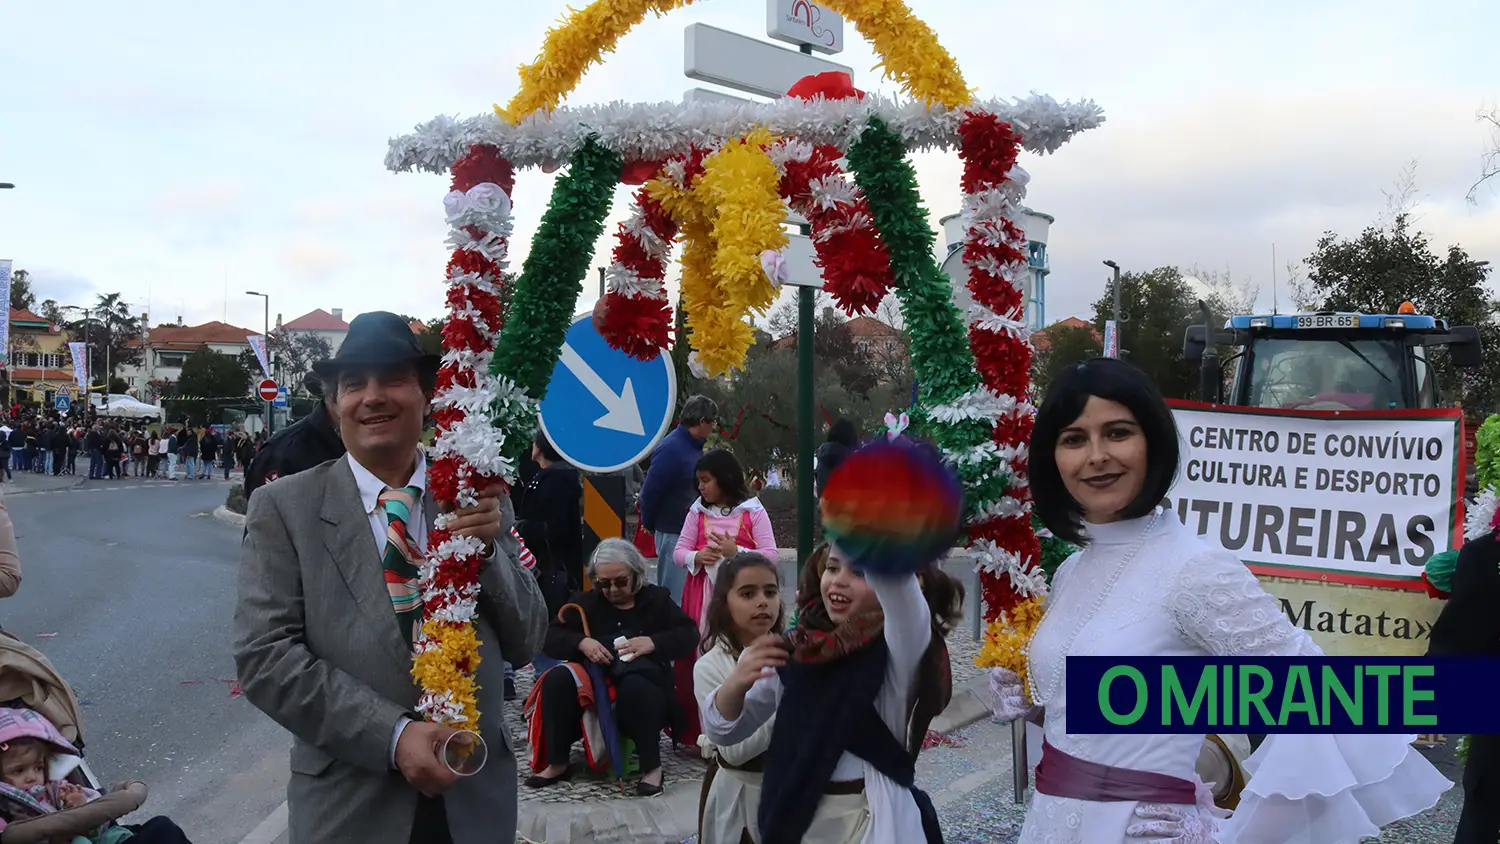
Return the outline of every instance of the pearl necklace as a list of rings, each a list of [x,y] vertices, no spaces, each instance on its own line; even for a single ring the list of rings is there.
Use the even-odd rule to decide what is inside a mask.
[[[1151,519],[1137,540],[1111,574],[1104,586],[1096,595],[1092,606],[1072,631],[1063,648],[1049,677],[1050,682],[1046,684],[1051,691],[1047,699],[1051,700],[1060,692],[1064,677],[1066,658],[1084,629],[1096,616],[1111,593],[1118,580],[1142,548],[1163,511],[1159,506],[1154,511]],[[1036,680],[1038,672],[1032,658],[1028,641],[1025,657],[1028,665],[1027,680],[1029,694],[1033,703],[1040,705],[1042,699],[1039,695]],[[1050,602],[1050,606],[1045,609],[1032,638],[1040,632],[1056,605]],[[1079,564],[1085,560],[1080,557]]]

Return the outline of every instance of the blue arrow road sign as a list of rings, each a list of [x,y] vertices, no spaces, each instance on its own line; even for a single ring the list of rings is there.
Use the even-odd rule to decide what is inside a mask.
[[[562,457],[580,470],[600,473],[615,472],[633,465],[650,452],[670,427],[676,403],[676,374],[668,353],[644,362],[612,348],[593,328],[591,315],[577,319],[568,332],[540,409],[541,428]]]

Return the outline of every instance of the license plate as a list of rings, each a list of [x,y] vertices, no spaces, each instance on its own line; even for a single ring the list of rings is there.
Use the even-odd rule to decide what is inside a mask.
[[[1353,314],[1334,314],[1332,315],[1298,315],[1297,320],[1297,329],[1346,328],[1358,328],[1358,316]]]

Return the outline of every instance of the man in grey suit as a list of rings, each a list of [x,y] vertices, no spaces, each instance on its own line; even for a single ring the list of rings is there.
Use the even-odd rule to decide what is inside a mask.
[[[392,313],[369,313],[355,319],[336,357],[315,367],[337,398],[338,422],[348,454],[264,487],[251,499],[235,623],[235,656],[240,684],[248,700],[294,734],[288,790],[290,844],[508,844],[516,839],[517,781],[511,738],[502,718],[504,663],[526,664],[539,651],[548,621],[543,597],[532,575],[521,566],[511,528],[515,517],[508,496],[497,492],[454,514],[449,529],[485,543],[476,626],[480,642],[478,729],[490,757],[478,774],[460,778],[441,760],[439,747],[454,730],[423,720],[416,710],[420,691],[411,675],[413,619],[421,617],[409,563],[425,547],[426,529],[439,507],[426,493],[426,461],[419,447],[425,412],[434,392],[438,360],[423,353],[406,323]],[[410,549],[386,530],[402,513],[412,515],[405,527]],[[403,494],[407,509],[392,509],[391,499]]]

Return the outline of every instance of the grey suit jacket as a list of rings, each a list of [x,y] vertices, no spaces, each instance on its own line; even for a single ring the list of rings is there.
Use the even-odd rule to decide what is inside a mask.
[[[325,844],[342,840],[367,844],[408,844],[419,795],[391,765],[392,736],[400,718],[415,716],[419,690],[411,676],[412,656],[401,636],[383,578],[381,560],[346,456],[261,488],[250,502],[235,621],[234,649],[239,682],[248,700],[293,734],[288,791],[290,844]],[[498,554],[482,569],[477,630],[482,643],[478,668],[480,728],[490,754],[480,773],[461,780],[443,796],[454,844],[510,844],[515,840],[517,783],[511,738],[502,718],[504,661],[526,664],[541,648],[549,618],[536,580],[519,563],[517,546],[509,531],[514,514],[507,498]]]

